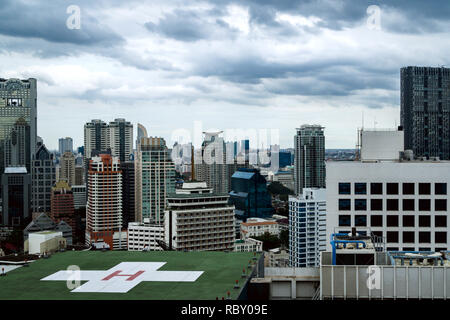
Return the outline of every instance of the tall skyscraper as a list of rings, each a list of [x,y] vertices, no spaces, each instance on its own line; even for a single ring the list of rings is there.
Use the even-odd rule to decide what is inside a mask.
[[[39,142],[37,150],[33,158],[32,165],[32,203],[31,205],[33,213],[40,212],[50,213],[51,209],[51,199],[52,187],[56,180],[56,172],[55,165],[53,161],[53,154],[49,152],[45,145]]]
[[[152,224],[162,224],[164,217],[164,211],[167,195],[175,192],[175,167],[170,157],[169,151],[163,138],[153,137],[144,138],[139,142],[135,160],[135,198],[136,222],[142,222],[147,217]]]
[[[405,149],[413,150],[414,155],[418,157],[438,157],[444,160],[450,160],[450,68],[436,67],[420,67],[410,66],[401,68],[401,124],[404,129]]]
[[[108,143],[111,150],[111,155],[118,157],[121,162],[127,161],[132,153],[133,155],[133,125],[129,122],[124,119],[120,118],[113,121],[109,123],[108,128]]]
[[[324,127],[317,125],[303,125],[299,128],[297,128],[297,134],[294,139],[295,155],[294,160],[295,168],[294,172],[295,188],[296,195],[302,194],[303,188],[309,188],[313,187],[320,188],[325,188],[325,146]]]
[[[212,188],[215,193],[228,193],[230,189],[230,182],[226,164],[226,150],[223,138],[219,136],[222,132],[204,132],[204,140],[202,144],[201,155],[201,162],[195,163],[195,174],[196,180],[206,182],[208,186]]]
[[[31,162],[37,146],[37,94],[36,79],[31,78],[26,80],[12,79],[0,79],[0,173],[2,185],[2,220],[4,225],[27,223],[26,219],[30,218],[31,200]]]
[[[65,152],[60,159],[60,169],[59,180],[65,181],[71,186],[76,184],[75,181],[75,157],[72,152]]]
[[[37,135],[37,106],[36,102],[37,98],[36,79],[31,78],[26,80],[21,80],[20,79],[0,79],[0,117],[1,121],[0,126],[0,174],[3,174],[5,167],[14,166],[22,166],[26,167],[29,174],[31,169],[31,159],[36,149]]]
[[[72,138],[68,137],[64,138],[60,138],[59,141],[59,152],[61,155],[68,151],[71,152],[73,152],[73,142]]]
[[[108,126],[105,122],[95,119],[89,122],[84,125],[84,153],[85,159],[90,159],[93,155],[93,151],[101,152],[102,151],[106,151],[108,147]]]
[[[89,163],[88,179],[87,184],[87,199],[86,222],[86,244],[90,245],[91,243],[102,241],[106,243],[112,248],[118,248],[118,239],[116,233],[120,233],[122,229],[122,175],[120,169],[119,158],[106,154],[101,154],[92,158]],[[126,247],[126,242],[120,245]]]

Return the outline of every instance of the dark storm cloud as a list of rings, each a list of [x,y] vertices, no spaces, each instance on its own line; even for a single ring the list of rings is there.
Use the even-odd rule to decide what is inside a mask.
[[[70,29],[66,27],[66,21],[69,16],[66,12],[67,7],[71,4],[67,1],[48,1],[39,3],[28,1],[27,2],[8,0],[3,0],[0,12],[0,34],[17,37],[30,38],[39,38],[50,42],[76,44],[78,45],[111,46],[119,44],[124,41],[121,36],[112,31],[111,29],[103,25],[94,17],[83,11],[81,17],[82,29]]]
[[[157,33],[164,37],[175,39],[181,41],[186,41],[188,42],[211,38],[220,34],[227,37],[233,36],[233,34],[236,30],[232,29],[227,23],[213,14],[223,15],[223,11],[219,10],[213,10],[202,14],[191,10],[180,10],[178,9],[173,12],[167,14],[156,23],[150,22],[145,23],[145,27],[151,32]],[[206,18],[210,18],[211,22]],[[214,15],[211,17],[208,15]]]

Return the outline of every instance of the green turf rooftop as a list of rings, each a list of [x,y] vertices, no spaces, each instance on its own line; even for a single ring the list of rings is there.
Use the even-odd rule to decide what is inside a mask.
[[[253,253],[231,252],[173,252],[163,251],[159,252],[99,251],[69,251],[55,254],[48,259],[41,259],[29,264],[29,267],[22,267],[9,272],[5,277],[0,277],[0,299],[61,299],[65,300],[80,299],[88,300],[121,299],[170,300],[189,300],[193,299],[210,300],[226,297],[227,290],[231,292],[232,300],[237,298],[239,290],[232,288],[237,279],[241,287],[245,280],[241,278],[242,270],[253,257]],[[65,270],[69,265],[78,265],[81,270],[107,270],[122,262],[168,262],[158,270],[177,271],[205,271],[195,282],[142,282],[126,293],[93,293],[71,292],[67,287],[65,281],[39,281],[43,278],[61,270]]]

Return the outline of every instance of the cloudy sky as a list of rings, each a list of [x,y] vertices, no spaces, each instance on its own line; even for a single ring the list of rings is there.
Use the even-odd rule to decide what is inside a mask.
[[[38,78],[38,133],[49,148],[56,148],[58,137],[73,136],[75,146],[83,145],[83,124],[91,119],[111,120],[122,117],[134,123],[143,123],[151,136],[163,136],[171,145],[173,132],[182,128],[192,131],[195,123],[201,122],[202,129],[278,129],[281,147],[292,147],[295,128],[303,124],[320,124],[326,127],[326,148],[354,148],[357,127],[361,125],[363,115],[365,127],[388,128],[399,124],[399,68],[410,65],[440,66],[449,64],[450,40],[450,5],[448,1],[420,1],[404,0],[382,1],[306,0],[188,1],[154,0],[150,1],[92,0],[68,1],[0,0],[0,77]],[[71,4],[80,7],[80,29],[69,29],[66,23],[71,14],[66,11]],[[369,5],[378,5],[380,12],[369,10]]]

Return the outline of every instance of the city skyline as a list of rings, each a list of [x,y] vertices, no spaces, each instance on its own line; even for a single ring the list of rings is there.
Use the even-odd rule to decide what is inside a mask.
[[[56,150],[59,137],[72,137],[75,147],[83,144],[83,125],[94,118],[109,122],[117,118],[124,118],[133,123],[143,123],[150,135],[164,137],[170,147],[172,131],[180,128],[191,129],[195,121],[202,121],[206,130],[234,128],[279,129],[281,148],[291,147],[295,128],[303,124],[319,124],[325,127],[326,148],[354,148],[356,141],[356,132],[363,119],[366,127],[394,127],[400,123],[400,68],[407,66],[439,66],[447,64],[448,43],[440,40],[448,35],[448,7],[437,1],[427,4],[417,1],[397,1],[395,5],[384,1],[377,3],[380,13],[379,25],[370,25],[370,1],[313,2],[309,1],[275,2],[268,1],[261,5],[254,1],[246,2],[224,0],[219,2],[195,1],[187,5],[179,1],[150,3],[109,1],[79,1],[80,29],[66,28],[68,3],[22,2],[6,1],[7,11],[0,25],[0,39],[6,48],[0,54],[0,72],[4,78],[36,78],[38,85],[38,134],[49,149]],[[12,23],[12,19],[27,17],[22,24]]]

